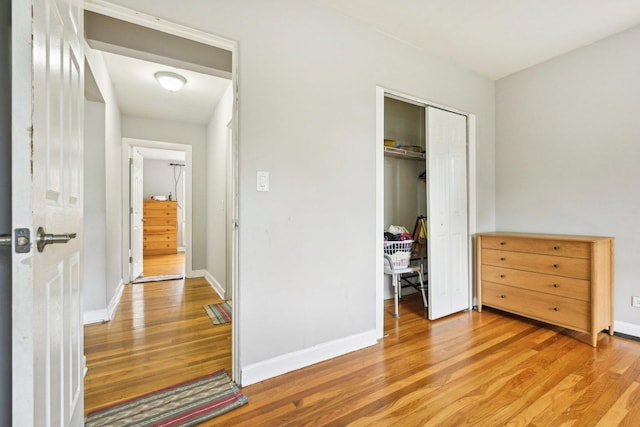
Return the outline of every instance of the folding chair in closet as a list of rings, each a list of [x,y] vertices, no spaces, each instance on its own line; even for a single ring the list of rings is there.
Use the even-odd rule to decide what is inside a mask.
[[[421,265],[402,267],[394,267],[392,259],[390,255],[384,254],[384,256],[387,261],[387,265],[385,265],[384,273],[390,275],[391,275],[394,294],[394,317],[399,319],[398,307],[399,295],[401,295],[402,280],[402,276],[405,275],[417,276],[419,280],[419,284],[411,284],[421,292],[424,306],[426,310],[427,304],[426,291],[426,287]]]

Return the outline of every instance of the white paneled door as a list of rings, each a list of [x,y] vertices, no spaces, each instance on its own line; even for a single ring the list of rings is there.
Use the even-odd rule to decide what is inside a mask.
[[[82,169],[83,77],[84,60],[82,40],[83,28],[82,0],[12,0],[12,226],[14,234],[19,230],[21,238],[14,238],[12,250],[13,379],[13,426],[81,426],[83,422],[83,349],[81,288],[82,248]]]
[[[132,153],[130,159],[130,217],[131,239],[130,245],[131,251],[131,279],[132,281],[139,277],[143,272],[143,174],[143,156],[138,147],[132,147]]]
[[[432,107],[427,107],[427,147],[428,164],[427,193],[429,237],[428,241],[429,281],[429,319],[436,319],[469,308],[469,267],[467,173],[467,117],[462,115]]]

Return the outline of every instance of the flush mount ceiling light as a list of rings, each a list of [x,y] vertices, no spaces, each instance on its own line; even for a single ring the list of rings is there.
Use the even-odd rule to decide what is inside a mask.
[[[166,90],[172,92],[176,92],[182,89],[187,82],[186,78],[178,74],[171,72],[165,71],[155,72],[154,76],[161,86]]]

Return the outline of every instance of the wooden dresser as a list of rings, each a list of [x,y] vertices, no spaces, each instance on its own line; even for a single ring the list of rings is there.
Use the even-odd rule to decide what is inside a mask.
[[[604,237],[510,233],[478,233],[476,243],[476,262],[478,290],[478,311],[484,305],[571,329],[591,334],[591,345],[597,347],[597,333],[605,329],[613,336],[613,237]]]
[[[144,200],[143,207],[143,255],[153,255],[172,254],[177,253],[177,201],[166,201]]]

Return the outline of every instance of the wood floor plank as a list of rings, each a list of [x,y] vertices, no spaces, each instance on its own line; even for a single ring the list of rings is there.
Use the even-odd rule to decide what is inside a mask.
[[[519,414],[525,411],[543,396],[548,395],[548,392],[553,390],[567,378],[566,370],[588,361],[583,353],[575,352],[575,343],[566,343],[570,344],[562,347],[561,351],[555,354],[551,360],[542,358],[533,359],[535,368],[528,370],[529,377],[513,377],[504,389],[497,395],[490,398],[496,405],[490,410],[475,410],[475,408],[467,408],[467,412],[472,412],[474,417],[469,417],[465,413],[457,414],[457,419],[463,418],[472,420],[476,417],[489,425],[505,425],[515,414]],[[577,379],[571,378],[571,383]]]
[[[625,416],[620,422],[620,426],[629,427],[633,426],[637,426],[638,422],[640,419],[640,385],[637,381],[634,385],[635,390],[630,395],[627,402],[626,407],[627,412]]]
[[[636,382],[631,383],[623,393],[600,420],[596,426],[599,427],[608,427],[612,425],[619,425],[628,413],[630,407],[631,407],[638,402],[630,403],[631,397],[635,395],[638,389],[639,384]]]

